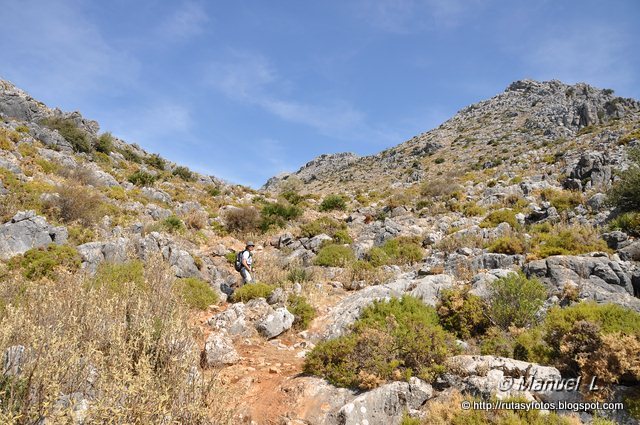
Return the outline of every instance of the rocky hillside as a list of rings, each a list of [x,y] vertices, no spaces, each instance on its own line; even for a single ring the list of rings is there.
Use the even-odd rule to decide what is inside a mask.
[[[610,141],[627,133],[640,114],[640,103],[636,100],[617,97],[612,90],[598,89],[585,84],[567,85],[557,81],[541,82],[524,80],[512,83],[504,92],[488,100],[466,107],[436,129],[421,134],[397,146],[372,156],[361,157],[348,153],[322,156],[310,162],[297,171],[270,179],[263,188],[273,190],[292,176],[302,181],[305,190],[311,192],[329,192],[338,185],[349,192],[371,189],[371,181],[383,182],[390,187],[403,187],[440,175],[492,168],[499,172],[516,173],[528,172],[532,163],[540,164],[537,172],[549,170],[548,155],[576,155],[583,149],[607,148]],[[597,127],[603,131],[592,132]]]
[[[640,400],[640,128],[640,103],[582,84],[570,86],[557,82],[518,81],[498,96],[464,109],[439,127],[372,157],[343,154],[320,156],[292,175],[271,178],[264,191],[255,191],[196,173],[108,134],[80,114],[51,109],[4,80],[0,85],[0,424],[101,423],[268,424],[435,424],[458,423],[523,424],[637,423]],[[232,262],[247,239],[256,242],[254,283],[243,286]],[[496,401],[537,403],[530,411],[464,409],[465,403]],[[565,382],[582,376],[579,391],[557,391],[534,382]],[[588,404],[599,401],[620,403],[611,410]],[[588,385],[595,376],[600,390],[591,392]],[[559,401],[584,404],[559,409]]]

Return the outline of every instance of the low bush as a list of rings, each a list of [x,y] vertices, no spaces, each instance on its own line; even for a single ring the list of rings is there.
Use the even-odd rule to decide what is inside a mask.
[[[516,228],[518,225],[517,220],[515,216],[515,212],[511,210],[507,209],[503,209],[499,210],[493,211],[486,216],[481,222],[479,226],[483,228],[490,228],[495,227],[501,223],[508,223],[512,228]]]
[[[287,308],[294,316],[293,328],[297,330],[302,330],[307,329],[309,325],[316,315],[316,311],[304,296],[291,294],[287,300]]]
[[[175,215],[171,215],[162,221],[162,225],[165,230],[171,233],[176,233],[182,231],[185,227],[184,223],[180,218]]]
[[[234,291],[231,298],[233,302],[246,302],[258,298],[268,298],[275,289],[275,287],[267,284],[257,282],[253,283],[246,284],[239,288]]]
[[[138,260],[133,260],[121,264],[106,262],[100,264],[91,282],[92,284],[106,289],[110,294],[114,295],[125,296],[130,295],[125,291],[132,290],[143,292],[149,291],[144,274],[144,264]]]
[[[506,330],[511,326],[522,327],[526,327],[535,323],[537,313],[546,299],[547,294],[546,287],[536,279],[529,279],[521,273],[511,273],[505,277],[497,279],[489,284],[490,294],[488,300],[490,317],[494,324]]]
[[[489,252],[513,255],[518,254],[524,254],[526,249],[523,241],[519,238],[513,235],[507,235],[498,238],[491,243],[488,247]]]
[[[198,278],[191,277],[189,278],[178,279],[176,282],[176,289],[185,303],[191,308],[195,309],[206,310],[209,305],[216,304],[219,300],[218,294],[212,289],[208,283]]]
[[[186,167],[182,166],[176,166],[172,172],[173,175],[178,177],[185,181],[190,182],[195,180],[195,176],[194,176],[193,172]]]
[[[550,202],[552,206],[556,208],[558,212],[566,211],[574,208],[581,204],[583,201],[582,193],[573,191],[552,189],[552,188],[543,189],[540,195],[543,200]]]
[[[451,194],[460,190],[460,186],[456,182],[451,179],[439,178],[429,180],[423,184],[420,188],[420,193],[423,197],[432,198],[443,199],[447,197],[451,197]]]
[[[157,169],[162,171],[164,170],[166,165],[166,161],[161,157],[157,154],[152,154],[144,158],[144,162],[149,165]]]
[[[244,207],[240,208],[233,208],[225,212],[224,217],[227,231],[232,232],[241,232],[245,233],[254,232],[260,228],[261,222],[260,214],[257,209],[250,207]]]
[[[76,123],[71,119],[66,119],[58,117],[50,117],[52,118],[47,118],[40,123],[51,129],[57,130],[60,134],[73,148],[77,152],[88,153],[92,151],[92,147],[87,133],[78,127]]]
[[[627,212],[617,216],[609,224],[609,228],[612,230],[620,230],[624,232],[637,237],[640,236],[640,212]]]
[[[96,142],[94,146],[96,151],[108,155],[113,151],[113,136],[107,132],[100,135]]]
[[[304,196],[300,195],[297,191],[293,190],[289,190],[281,193],[280,196],[288,202],[293,205],[297,205],[301,203],[305,198]]]
[[[346,201],[343,195],[337,195],[331,194],[333,195],[328,195],[324,198],[319,207],[320,211],[342,210],[342,211],[346,210]]]
[[[35,280],[43,278],[55,278],[57,269],[64,269],[70,271],[75,271],[81,266],[81,257],[76,249],[68,245],[60,245],[52,244],[45,248],[37,248],[31,249],[19,256],[12,258],[9,264],[9,269],[20,269],[24,277],[28,279]]]
[[[349,244],[353,243],[353,238],[351,237],[346,229],[342,229],[335,231],[332,236],[334,242],[338,244]]]
[[[640,147],[636,147],[627,151],[632,164],[628,169],[620,173],[620,179],[613,185],[608,194],[608,202],[623,212],[633,211],[640,212]]]
[[[513,348],[514,344],[513,337],[506,331],[498,327],[494,326],[488,329],[481,339],[480,344],[480,353],[483,355],[490,355],[504,357],[513,357]]]
[[[330,244],[321,248],[313,263],[320,266],[333,267],[345,267],[350,263],[355,261],[355,256],[352,250],[346,246],[334,244]]]
[[[336,234],[335,233],[341,230],[345,230],[347,226],[345,223],[337,221],[328,217],[322,217],[312,221],[304,224],[300,226],[300,234],[302,237],[306,237],[310,238],[320,234],[326,234],[332,237]]]
[[[124,156],[125,160],[140,164],[141,162],[142,164],[142,159],[140,155],[139,155],[130,148],[127,147],[119,151]]]
[[[571,226],[558,226],[553,228],[550,232],[544,233],[539,233],[534,236],[532,242],[532,251],[538,258],[545,258],[552,255],[574,255],[598,251],[609,252],[606,242],[600,236],[597,230],[591,226],[581,225],[573,225]]]
[[[296,205],[286,204],[279,202],[275,203],[266,203],[263,207],[261,211],[262,220],[261,225],[262,230],[265,231],[272,227],[284,227],[287,222],[296,219],[302,215],[302,209]]]
[[[137,170],[126,179],[131,183],[137,186],[151,186],[157,180],[156,176],[141,170]]]
[[[421,246],[415,238],[399,237],[385,241],[381,246],[372,248],[366,256],[373,266],[378,266],[392,264],[400,265],[413,264],[423,259],[424,251]]]
[[[440,323],[445,329],[455,334],[461,339],[465,340],[484,333],[489,325],[485,312],[486,306],[481,298],[470,293],[468,286],[463,288],[447,289],[441,292],[440,299],[436,307]]]
[[[405,296],[400,299],[394,298],[388,301],[377,301],[363,310],[360,318],[353,325],[349,334],[319,344],[305,357],[304,372],[320,376],[337,386],[367,389],[377,386],[389,380],[402,380],[414,375],[431,382],[445,371],[445,360],[455,349],[454,339],[437,324],[437,315],[433,309],[414,297]]]
[[[84,226],[90,226],[96,223],[102,214],[103,201],[100,194],[88,187],[77,184],[63,184],[56,189],[57,195],[46,202],[46,206],[50,213],[66,223],[78,223]]]
[[[310,281],[313,279],[313,272],[307,269],[298,267],[293,267],[287,274],[287,280],[293,283],[302,283]]]

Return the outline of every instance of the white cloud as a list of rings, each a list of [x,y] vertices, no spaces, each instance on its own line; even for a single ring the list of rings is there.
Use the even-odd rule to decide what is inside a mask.
[[[342,100],[332,100],[327,102],[315,103],[293,99],[286,95],[292,86],[291,82],[279,76],[273,65],[264,56],[235,51],[227,61],[214,63],[207,69],[206,82],[232,99],[257,106],[274,115],[286,121],[311,127],[326,135],[343,138],[350,137],[358,131],[362,131],[366,127],[364,114],[346,101]]]
[[[211,21],[202,3],[192,1],[188,1],[181,4],[177,10],[169,16],[169,17],[160,28],[161,35],[170,39],[184,39],[201,34],[205,31],[207,24]]]

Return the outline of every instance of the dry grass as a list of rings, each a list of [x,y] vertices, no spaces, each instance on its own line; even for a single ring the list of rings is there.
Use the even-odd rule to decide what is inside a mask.
[[[70,423],[71,409],[61,407],[59,401],[62,395],[76,394],[78,399],[88,400],[86,423],[186,423],[193,424],[230,423],[232,403],[214,377],[203,375],[198,371],[199,347],[195,330],[189,324],[188,310],[172,290],[173,275],[155,258],[145,272],[146,289],[126,280],[119,282],[121,291],[113,292],[110,285],[94,281],[79,275],[67,275],[55,282],[35,284],[16,277],[4,279],[0,287],[0,299],[6,306],[0,310],[0,353],[11,346],[20,345],[26,347],[26,360],[19,375],[0,381],[0,394],[4,395],[0,408],[0,423],[15,424],[34,423],[45,416],[55,423]]]

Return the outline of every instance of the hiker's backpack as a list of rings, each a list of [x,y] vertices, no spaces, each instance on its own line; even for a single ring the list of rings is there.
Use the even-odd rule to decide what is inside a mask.
[[[243,266],[243,265],[242,261],[245,250],[244,250],[237,253],[234,265],[236,271],[240,272]]]

